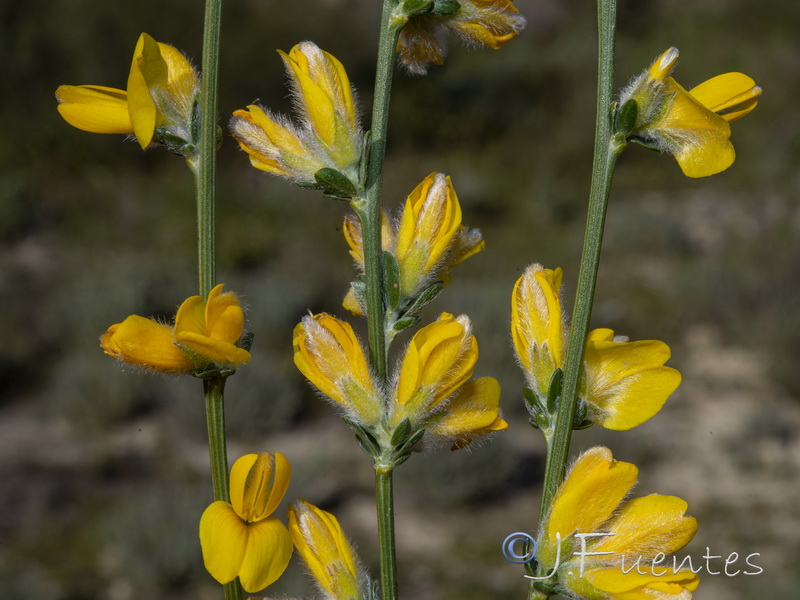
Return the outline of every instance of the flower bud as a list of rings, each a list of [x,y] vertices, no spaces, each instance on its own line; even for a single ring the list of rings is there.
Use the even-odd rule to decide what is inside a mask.
[[[331,169],[342,176],[342,181],[349,181],[355,190],[358,182],[363,133],[357,121],[357,110],[349,80],[342,64],[334,57],[310,42],[301,42],[287,54],[279,51],[291,80],[291,86],[300,122],[298,126],[255,105],[235,112],[230,124],[232,132],[242,148],[250,155],[251,163],[257,168],[298,182],[313,183],[318,180],[317,173],[323,169]]]
[[[326,600],[360,600],[366,596],[362,592],[362,569],[356,555],[347,540],[337,520],[333,515],[301,499],[289,506],[289,529],[297,552],[306,564],[318,587]]]
[[[315,316],[306,316],[294,331],[294,362],[303,375],[323,393],[345,410],[347,416],[362,425],[372,425],[380,419],[382,412],[382,401],[372,376],[361,345],[350,324],[323,313]]]

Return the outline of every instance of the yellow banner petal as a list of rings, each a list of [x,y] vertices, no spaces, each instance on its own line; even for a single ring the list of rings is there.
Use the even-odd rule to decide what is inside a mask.
[[[280,577],[287,567],[292,554],[293,547],[291,537],[288,530],[284,524],[274,517],[270,517],[247,526],[248,532],[247,547],[239,573],[240,581],[244,590],[249,593],[257,592],[273,583]]]

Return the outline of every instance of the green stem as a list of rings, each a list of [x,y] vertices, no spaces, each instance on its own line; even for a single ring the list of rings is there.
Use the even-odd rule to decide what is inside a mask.
[[[607,204],[616,160],[626,145],[612,136],[610,115],[614,89],[614,63],[617,2],[613,0],[598,0],[598,19],[599,41],[597,107],[594,158],[587,221],[575,302],[564,368],[563,386],[552,440],[548,440],[548,452],[540,515],[540,522],[547,516],[553,496],[564,477],[568,456],[576,405],[576,399],[584,349],[591,313],[601,249]]]
[[[396,559],[393,496],[393,466],[380,466],[376,464],[376,499],[378,511],[378,520],[382,600],[396,600],[397,594]]]
[[[214,376],[203,380],[206,409],[211,471],[214,500],[229,502],[229,487],[227,454],[225,440],[224,413],[224,396],[225,378],[221,376]]]
[[[203,38],[200,110],[200,130],[197,159],[193,169],[195,173],[196,188],[198,249],[198,279],[200,295],[206,298],[216,282],[215,239],[215,200],[216,154],[218,142],[217,109],[218,77],[222,0],[206,0]],[[224,423],[224,397],[225,377],[217,375],[203,380],[205,398],[213,492],[215,501],[230,501],[225,428]],[[224,600],[242,600],[242,592],[238,579],[223,585]]]
[[[391,17],[395,0],[384,0],[380,29],[371,130],[371,141],[365,182],[366,204],[362,221],[362,233],[364,250],[368,329],[371,364],[380,381],[384,384],[388,378],[388,365],[385,320],[382,243],[381,236],[381,196],[390,99],[396,46],[400,28],[392,23]]]
[[[216,283],[215,265],[215,195],[216,155],[218,135],[217,116],[217,90],[222,0],[206,0],[203,39],[201,92],[200,105],[200,135],[196,174],[197,225],[198,229],[198,270],[200,294],[205,298]]]
[[[226,378],[218,375],[203,380],[206,409],[210,459],[213,491],[215,501],[229,502],[229,481],[224,418],[224,390]],[[237,579],[223,586],[225,600],[241,600],[242,596],[241,589]]]

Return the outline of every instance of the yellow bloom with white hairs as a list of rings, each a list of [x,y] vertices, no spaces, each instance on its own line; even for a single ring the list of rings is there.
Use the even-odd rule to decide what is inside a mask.
[[[442,313],[438,320],[419,330],[413,337],[406,350],[397,380],[395,394],[396,403],[394,421],[398,422],[407,416],[414,421],[445,400],[471,377],[478,357],[478,345],[471,331],[471,323],[465,314],[457,318],[448,313]]]
[[[190,63],[182,53],[170,45],[157,42],[144,32],[137,41],[126,90],[92,85],[71,86],[65,84],[56,90],[59,112],[68,123],[79,129],[95,133],[112,133],[133,134],[142,148],[146,148],[154,141],[165,145],[189,158],[189,151],[184,147],[196,142],[192,134],[199,93],[199,77]]]
[[[677,48],[670,48],[659,57],[620,94],[620,106],[633,99],[637,106],[637,119],[630,132],[630,139],[655,147],[674,156],[685,175],[692,177],[704,177],[724,171],[735,161],[735,152],[730,140],[730,123],[744,116],[754,109],[762,91],[749,76],[734,72],[716,76],[687,91],[670,76],[676,64],[679,54]]]
[[[244,455],[233,464],[230,476],[230,502],[216,501],[205,510],[201,518],[199,532],[204,564],[211,575],[222,584],[228,583],[239,577],[243,589],[250,593],[256,592],[275,582],[288,566],[293,547],[290,533],[284,524],[272,515],[283,499],[291,478],[291,468],[287,459],[280,453],[263,453]]]
[[[450,177],[435,172],[428,175],[409,195],[398,218],[396,227],[392,226],[390,221],[384,214],[382,222],[382,249],[391,253],[396,260],[399,268],[400,306],[415,298],[429,285],[438,280],[449,282],[451,270],[469,257],[483,250],[485,245],[479,230],[462,225],[462,210]],[[346,240],[359,269],[364,272],[363,245],[360,222],[352,216],[347,216],[343,228]],[[351,290],[344,302],[344,307],[359,316],[364,313]]]
[[[660,410],[668,398],[677,388],[681,381],[680,371],[663,365],[671,356],[669,347],[663,342],[656,340],[629,341],[625,338],[615,337],[612,329],[594,329],[587,337],[584,359],[585,374],[583,394],[589,407],[588,419],[606,428],[614,430],[628,430],[648,420]]]
[[[635,427],[654,416],[680,384],[681,376],[678,371],[664,365],[670,357],[669,346],[658,340],[630,341],[608,329],[594,329],[587,334],[578,397],[586,404],[588,421],[613,430],[625,430]],[[546,406],[552,377],[557,370],[563,367],[569,330],[561,305],[562,272],[560,268],[553,270],[535,264],[528,267],[516,283],[512,295],[511,333],[518,360],[525,374],[526,384],[536,397],[539,410]]]
[[[337,519],[332,514],[300,499],[290,505],[288,514],[290,531],[295,548],[307,566],[325,600],[360,600],[368,596],[362,590],[368,585],[358,558],[348,541]]]
[[[312,316],[307,316],[295,327],[293,340],[295,365],[311,383],[343,409],[348,417],[365,426],[373,425],[381,418],[383,408],[382,399],[369,368],[362,346],[350,325],[325,313]]]
[[[483,377],[466,382],[451,398],[444,409],[430,417],[423,441],[430,446],[443,442],[450,444],[452,450],[462,449],[470,444],[474,439],[508,429],[508,424],[500,415],[499,405],[500,397],[500,384],[494,377]]]
[[[250,361],[250,352],[236,345],[243,333],[244,316],[236,294],[221,291],[225,287],[221,284],[212,289],[207,300],[199,296],[192,296],[183,302],[177,312],[174,327],[135,315],[130,316],[122,322],[111,326],[101,338],[101,346],[105,353],[122,362],[145,367],[165,373],[188,373],[206,368],[213,364],[222,367],[235,367]]]
[[[335,57],[319,48],[311,42],[302,42],[286,53],[279,51],[291,80],[291,86],[300,123],[296,125],[256,105],[248,106],[246,110],[235,110],[230,126],[233,134],[242,148],[249,154],[252,165],[259,169],[300,182],[314,182],[317,172],[325,168],[337,170],[355,186],[358,182],[358,174],[362,145],[363,133],[358,123],[357,108],[349,80],[343,66]]]
[[[697,519],[685,516],[687,505],[681,498],[655,494],[631,500],[623,501],[637,481],[638,469],[632,464],[615,460],[607,448],[595,447],[582,454],[575,462],[555,495],[549,514],[539,530],[537,541],[538,584],[571,599],[604,600],[690,600],[699,582],[697,575],[690,570],[673,565],[664,559],[687,545],[696,534]]]
[[[434,64],[439,65],[443,64],[446,53],[444,34],[449,31],[457,35],[470,45],[499,49],[507,42],[515,37],[525,25],[525,19],[519,13],[511,0],[443,0],[435,3],[430,11],[405,17],[397,17],[405,22],[398,41],[398,49],[402,63],[411,72],[417,74],[425,74],[429,65]]]
[[[562,312],[560,299],[563,275],[560,267],[554,270],[546,269],[541,264],[534,264],[529,266],[515,284],[512,296],[512,313],[511,326],[512,338],[518,359],[525,373],[527,386],[543,397],[547,396],[551,378],[555,370],[563,366],[567,332],[566,322]]]
[[[476,438],[507,429],[507,423],[501,418],[499,409],[500,387],[496,379],[487,377],[471,380],[478,355],[478,344],[472,332],[470,320],[465,314],[455,318],[451,313],[442,313],[438,320],[420,329],[413,337],[406,350],[396,378],[390,412],[390,425],[394,427],[408,418],[413,430],[424,426],[423,446],[430,449],[447,443],[454,450],[467,446]]]

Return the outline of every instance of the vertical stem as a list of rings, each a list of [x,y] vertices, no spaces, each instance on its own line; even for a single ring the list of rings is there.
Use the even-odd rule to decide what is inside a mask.
[[[384,0],[380,29],[371,130],[371,148],[369,153],[365,184],[366,204],[362,226],[362,232],[364,248],[368,330],[371,364],[380,381],[385,383],[388,377],[387,350],[385,331],[385,314],[383,280],[383,261],[381,239],[381,195],[389,109],[396,45],[400,29],[390,21],[395,0]]]
[[[371,365],[382,386],[386,386],[388,379],[388,351],[385,327],[383,260],[381,233],[381,196],[391,90],[397,40],[401,27],[392,22],[392,13],[397,0],[384,0],[380,27],[371,130],[371,141],[364,185],[366,200],[366,205],[362,214],[362,234],[364,249],[368,331]],[[397,600],[396,558],[394,520],[392,465],[376,460],[376,503],[379,538],[382,600]]]
[[[210,459],[214,500],[229,502],[229,486],[228,465],[225,438],[224,409],[224,397],[225,377],[216,375],[203,380],[207,420]],[[223,585],[224,600],[241,600],[242,596],[238,579]]]
[[[196,184],[198,251],[198,274],[200,295],[207,298],[216,281],[215,244],[215,199],[216,155],[218,138],[217,109],[218,72],[222,0],[206,0],[203,38],[200,110],[200,133],[197,161],[195,169]],[[228,468],[224,419],[224,397],[225,377],[217,375],[203,380],[206,409],[210,459],[214,500],[229,501],[229,489]],[[242,591],[237,579],[223,586],[224,600],[242,600]]]
[[[381,584],[382,600],[396,600],[397,594],[396,559],[393,499],[393,466],[384,467],[376,464],[376,499],[378,511],[378,521],[380,556]]]
[[[590,320],[601,248],[606,211],[615,162],[625,145],[614,140],[611,129],[611,106],[614,89],[614,63],[617,1],[613,0],[598,0],[598,20],[599,42],[597,110],[593,168],[586,228],[574,308],[565,362],[563,384],[553,436],[548,442],[548,452],[540,516],[540,522],[547,516],[554,495],[564,476],[567,461],[576,405],[576,398],[586,337]]]
[[[196,172],[197,220],[198,234],[198,271],[200,295],[206,297],[215,284],[215,189],[217,134],[217,92],[222,0],[206,0],[203,40],[201,93],[200,104],[200,138],[198,146],[198,162]]]
[[[225,378],[220,376],[213,376],[203,381],[206,409],[211,470],[214,499],[229,502],[229,486],[227,453],[225,441],[224,406],[224,396]]]

